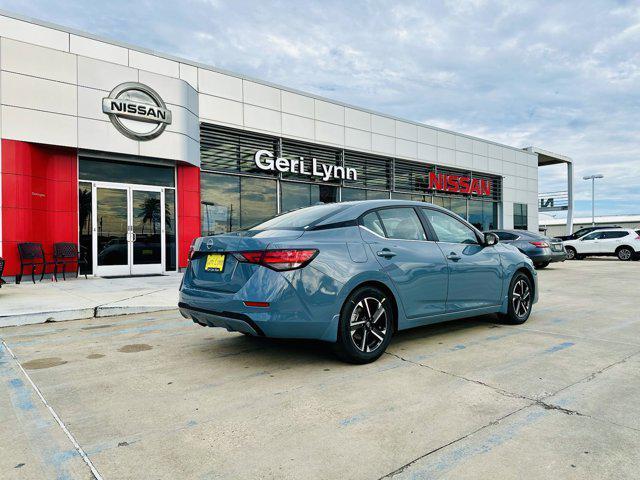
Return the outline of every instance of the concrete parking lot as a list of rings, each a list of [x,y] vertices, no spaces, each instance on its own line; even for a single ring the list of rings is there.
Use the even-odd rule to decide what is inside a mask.
[[[517,327],[498,325],[493,317],[478,318],[398,333],[385,356],[373,364],[358,367],[338,362],[326,345],[309,342],[273,341],[199,327],[171,312],[62,322],[0,329],[3,344],[0,350],[0,478],[33,479],[147,479],[294,478],[351,479],[514,478],[637,479],[640,475],[640,316],[638,312],[640,262],[593,260],[566,262],[539,272],[541,296],[528,323]]]

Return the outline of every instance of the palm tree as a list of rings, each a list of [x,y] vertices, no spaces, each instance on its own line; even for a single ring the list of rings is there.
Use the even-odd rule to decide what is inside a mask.
[[[160,199],[155,196],[148,196],[144,201],[142,210],[137,217],[142,219],[142,234],[144,234],[144,227],[145,223],[149,222],[152,226],[153,234],[156,234],[156,226],[159,222],[160,214]]]

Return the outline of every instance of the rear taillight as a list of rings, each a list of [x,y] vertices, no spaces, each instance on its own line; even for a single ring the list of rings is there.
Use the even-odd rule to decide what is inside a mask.
[[[546,242],[542,241],[534,241],[529,243],[539,248],[548,248],[549,246],[550,245]]]
[[[234,253],[235,256],[238,261],[246,263],[258,264],[279,271],[298,269],[306,265],[312,261],[319,252],[315,249],[280,249],[276,250],[271,250],[248,252]]]
[[[188,261],[191,261],[194,255],[195,249],[195,243],[197,239],[194,239],[191,243],[188,253]]]

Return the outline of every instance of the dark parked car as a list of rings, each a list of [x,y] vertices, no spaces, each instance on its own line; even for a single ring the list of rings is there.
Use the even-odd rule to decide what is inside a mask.
[[[562,242],[559,238],[551,238],[538,233],[522,230],[490,230],[497,235],[501,243],[510,244],[514,246],[532,260],[536,268],[541,269],[546,267],[553,262],[561,262],[567,259],[567,255]]]
[[[602,225],[596,226],[585,227],[578,230],[571,235],[559,236],[555,237],[563,241],[570,240],[574,240],[582,237],[594,231],[602,229],[621,228],[620,226],[616,225]]]

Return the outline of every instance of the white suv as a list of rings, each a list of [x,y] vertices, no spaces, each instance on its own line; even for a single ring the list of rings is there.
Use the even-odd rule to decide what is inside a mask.
[[[611,256],[615,255],[621,260],[626,261],[639,258],[640,250],[640,230],[637,231],[632,229],[614,228],[616,229],[605,229],[592,232],[578,239],[566,241],[564,243],[568,259],[581,259],[587,256],[592,255],[602,256],[607,255]]]

